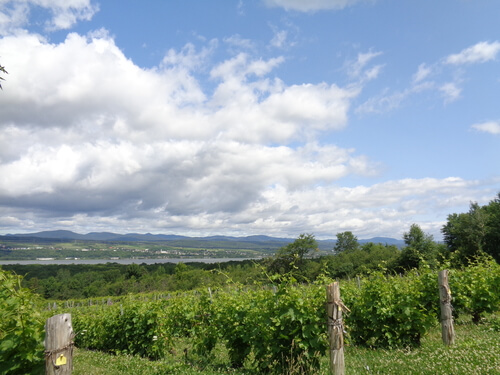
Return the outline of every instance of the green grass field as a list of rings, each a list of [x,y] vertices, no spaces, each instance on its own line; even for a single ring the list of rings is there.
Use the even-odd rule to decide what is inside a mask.
[[[461,375],[479,375],[500,374],[500,330],[499,317],[492,315],[478,325],[470,324],[470,317],[463,317],[455,324],[456,342],[451,348],[442,345],[440,327],[435,326],[423,340],[420,348],[412,350],[374,350],[366,348],[346,346],[345,351],[346,374],[376,374]],[[223,350],[215,350],[214,357],[210,359],[198,357],[190,352],[188,343],[180,341],[177,349],[172,351],[163,361],[152,361],[142,358],[123,355],[110,355],[102,353],[75,349],[74,366],[73,375],[96,375],[141,374],[145,375],[162,374],[208,375],[217,374],[252,374],[252,369],[247,368],[236,370],[227,367],[226,354]],[[322,358],[321,369],[318,374],[329,374],[327,355]],[[291,369],[290,374],[294,373]]]

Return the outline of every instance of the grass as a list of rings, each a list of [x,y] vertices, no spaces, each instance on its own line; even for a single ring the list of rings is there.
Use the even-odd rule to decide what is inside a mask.
[[[478,325],[470,323],[470,317],[464,317],[455,324],[456,338],[455,345],[448,347],[442,345],[440,327],[436,326],[423,340],[420,348],[412,350],[384,350],[345,346],[346,374],[399,374],[438,375],[442,374],[467,375],[500,375],[500,341],[499,318],[493,315]],[[180,374],[187,375],[248,374],[250,369],[237,370],[231,369],[226,365],[227,356],[221,348],[216,349],[212,359],[203,358],[188,354],[181,347],[168,355],[164,360],[154,361],[127,355],[110,355],[98,352],[75,349],[73,375],[105,375],[134,374],[141,375]],[[324,355],[318,375],[328,375],[328,358]]]
[[[462,321],[455,325],[456,337],[454,346],[446,347],[442,344],[440,327],[435,327],[423,340],[420,348],[413,350],[376,350],[354,347],[346,347],[346,374],[404,374],[437,375],[461,374],[474,375],[500,374],[500,332],[494,330],[492,324],[488,322],[478,325]]]

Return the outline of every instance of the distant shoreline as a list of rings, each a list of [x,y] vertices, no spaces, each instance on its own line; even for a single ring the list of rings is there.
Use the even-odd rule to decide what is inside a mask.
[[[36,264],[45,265],[43,264],[51,265],[88,264],[104,264],[108,263],[129,264],[136,264],[177,263],[220,263],[234,261],[257,260],[262,258],[187,258],[176,258],[144,259],[130,259],[132,258],[124,259],[58,259],[36,260],[4,260],[0,261],[0,265],[9,265],[18,264],[23,265]]]

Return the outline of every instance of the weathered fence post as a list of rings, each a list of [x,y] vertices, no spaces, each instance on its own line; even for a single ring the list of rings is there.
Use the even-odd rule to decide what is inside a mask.
[[[46,320],[45,328],[45,370],[46,375],[70,375],[72,371],[73,364],[72,364],[73,344],[74,333],[72,327],[71,314],[64,314],[56,315]]]
[[[342,302],[340,296],[339,282],[335,282],[327,286],[327,303],[328,325],[328,333],[330,348],[330,370],[333,375],[345,375],[343,330],[342,317],[342,311],[349,311]]]
[[[438,279],[440,298],[441,318],[442,338],[444,345],[453,345],[455,337],[453,322],[452,310],[451,301],[451,293],[448,282],[448,270],[444,270],[439,272]]]

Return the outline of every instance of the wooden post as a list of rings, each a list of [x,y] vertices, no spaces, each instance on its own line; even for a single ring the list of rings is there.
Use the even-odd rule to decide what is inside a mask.
[[[438,276],[438,280],[440,297],[441,317],[442,338],[444,345],[453,345],[455,337],[453,322],[452,310],[451,303],[451,292],[449,288],[448,279],[448,270],[444,270],[439,272]]]
[[[327,286],[327,303],[328,325],[328,333],[330,348],[330,370],[333,375],[345,375],[343,330],[342,317],[342,311],[349,311],[342,302],[340,298],[339,282],[335,282]]]
[[[73,364],[72,364],[73,344],[74,333],[72,327],[71,314],[64,314],[57,315],[47,319],[45,327],[45,363],[46,375],[70,375],[72,371]]]

